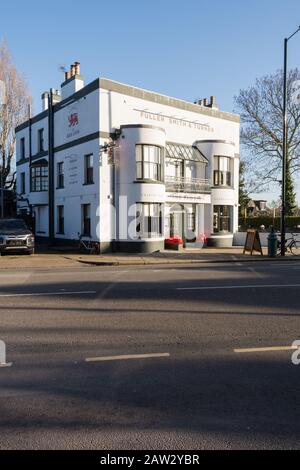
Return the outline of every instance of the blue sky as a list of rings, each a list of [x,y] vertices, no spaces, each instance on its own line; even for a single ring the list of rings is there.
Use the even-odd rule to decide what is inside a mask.
[[[215,95],[220,108],[231,112],[234,106],[233,99],[240,89],[250,86],[258,76],[270,73],[283,66],[283,38],[293,32],[300,24],[300,0],[187,0],[183,1],[175,0],[116,0],[112,1],[92,0],[79,1],[71,0],[44,2],[14,0],[14,2],[2,2],[0,14],[0,38],[5,38],[9,45],[18,69],[24,73],[34,100],[35,113],[40,111],[40,94],[51,87],[58,87],[64,79],[58,65],[68,65],[78,59],[82,65],[82,73],[88,82],[99,76],[105,77],[187,100]],[[300,34],[289,43],[289,67],[300,66]],[[277,190],[267,198],[277,198]],[[300,202],[300,184],[297,188]]]

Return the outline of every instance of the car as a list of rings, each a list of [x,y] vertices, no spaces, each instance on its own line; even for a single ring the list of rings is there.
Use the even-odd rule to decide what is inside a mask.
[[[33,233],[27,226],[23,219],[0,219],[0,255],[10,252],[22,252],[28,254],[33,254],[35,246],[35,238]]]

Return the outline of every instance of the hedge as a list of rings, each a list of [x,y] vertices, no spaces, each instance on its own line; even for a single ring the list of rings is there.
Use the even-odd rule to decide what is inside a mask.
[[[276,230],[280,230],[280,217],[275,217],[275,218],[268,216],[259,216],[257,217],[251,217],[243,218],[245,217],[239,219],[239,231],[243,231],[249,228],[254,228],[259,229],[263,224],[266,230],[270,230],[273,225]],[[300,216],[291,216],[286,218],[286,227],[294,230],[300,229]]]

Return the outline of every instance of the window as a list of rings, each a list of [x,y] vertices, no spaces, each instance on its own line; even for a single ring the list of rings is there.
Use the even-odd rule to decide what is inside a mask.
[[[162,150],[160,147],[151,145],[142,145],[138,144],[140,145],[136,145],[136,179],[146,179],[158,181],[163,181],[162,162]]]
[[[57,205],[57,233],[60,234],[64,234],[64,207],[63,205],[59,205],[58,207]]]
[[[136,229],[137,235],[141,238],[149,238],[158,237],[162,235],[162,208],[161,204],[157,203],[138,203],[137,205],[136,218],[137,222]]]
[[[20,192],[21,194],[25,194],[26,192],[25,178],[25,174],[23,171],[20,176]]]
[[[225,233],[231,231],[231,206],[214,206],[214,218],[213,223],[214,233],[221,232]]]
[[[40,152],[44,151],[44,129],[42,128],[38,130],[38,152]]]
[[[215,156],[214,159],[214,186],[231,186],[231,160],[229,157]]]
[[[82,235],[85,236],[91,236],[91,218],[90,212],[91,212],[90,208],[90,204],[83,204],[82,207]]]
[[[64,188],[64,162],[58,162],[57,165],[57,188]]]
[[[20,160],[25,159],[25,139],[23,136],[20,140]]]
[[[31,192],[35,192],[46,191],[48,190],[48,166],[46,165],[38,165],[31,167]]]
[[[92,184],[94,183],[93,178],[93,155],[91,154],[87,155],[86,154],[84,158],[85,170],[85,175],[84,184]]]

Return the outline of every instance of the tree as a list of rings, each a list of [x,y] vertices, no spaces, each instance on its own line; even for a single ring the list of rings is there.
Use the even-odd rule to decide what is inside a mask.
[[[250,200],[249,194],[248,193],[246,189],[245,176],[244,178],[245,172],[245,163],[244,161],[240,161],[239,170],[239,213],[240,217],[244,217],[245,213],[245,211]]]
[[[3,178],[4,187],[8,189],[14,187],[15,183],[14,159],[15,149],[15,127],[26,120],[28,116],[28,111],[31,98],[28,93],[26,82],[23,76],[17,70],[13,62],[8,46],[3,41],[0,45],[0,80],[4,86],[2,86],[4,93],[4,104],[0,104],[0,182]]]
[[[283,72],[278,70],[275,74],[266,76],[256,80],[255,85],[245,90],[240,90],[239,95],[234,98],[237,109],[241,116],[242,127],[241,136],[241,141],[246,151],[246,161],[250,171],[257,184],[257,191],[265,189],[272,183],[281,183],[282,156],[283,96]],[[288,159],[287,163],[286,180],[287,190],[286,194],[290,201],[287,205],[287,216],[292,210],[294,189],[292,175],[300,169],[300,116],[299,93],[298,87],[300,78],[300,73],[297,68],[288,72],[287,83],[288,138],[287,143]]]
[[[292,179],[291,172],[289,167],[290,165],[290,161],[287,162],[286,173],[286,186],[285,203],[286,215],[288,216],[294,216],[297,208],[296,199],[296,194],[294,190],[294,184]]]

